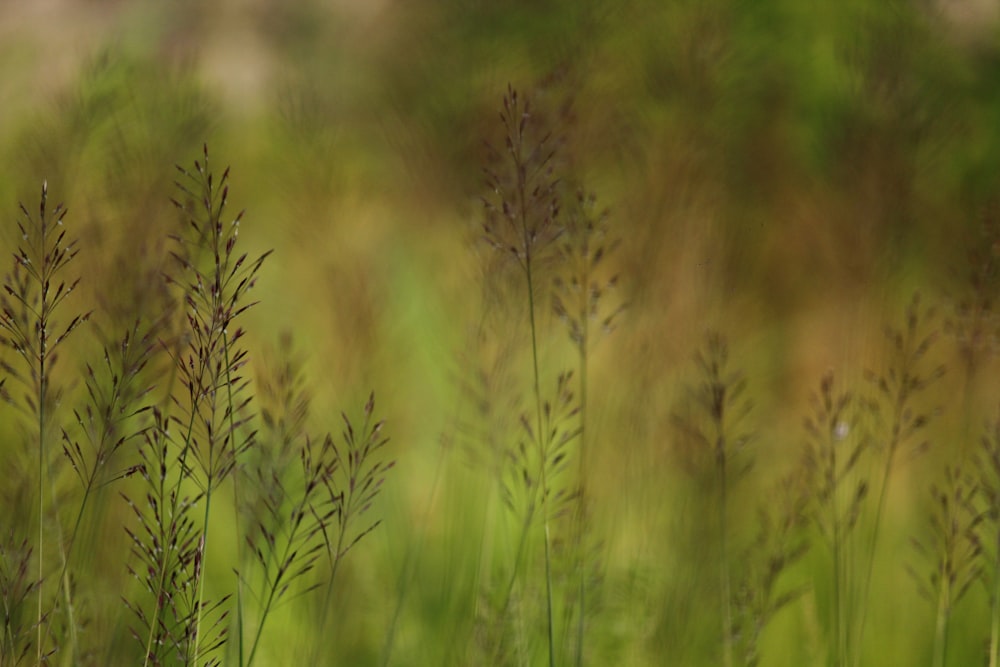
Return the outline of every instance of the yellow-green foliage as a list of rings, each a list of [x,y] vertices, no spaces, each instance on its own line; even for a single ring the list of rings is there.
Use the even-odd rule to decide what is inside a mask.
[[[999,17],[972,15],[978,3],[680,0],[500,2],[245,2],[103,3],[63,0],[0,6],[0,276],[5,276],[0,351],[0,619],[0,665],[174,664],[279,665],[966,665],[1000,661],[996,346],[1000,243]],[[183,537],[171,558],[156,552],[161,528]],[[48,262],[51,279],[25,272]],[[158,589],[176,597],[157,609]]]

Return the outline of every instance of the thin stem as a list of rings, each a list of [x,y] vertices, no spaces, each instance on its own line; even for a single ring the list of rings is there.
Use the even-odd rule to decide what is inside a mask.
[[[948,618],[950,614],[950,584],[946,567],[941,567],[935,632],[933,662],[933,667],[944,667],[947,650],[948,632]]]
[[[199,557],[195,575],[197,579],[198,594],[196,601],[196,613],[194,631],[194,651],[192,665],[197,667],[200,653],[201,628],[205,581],[204,569],[206,561],[209,519],[213,485],[214,481],[210,475],[206,483],[205,496],[205,507],[201,535],[198,546]],[[211,470],[213,452],[210,446],[209,461],[209,470]]]
[[[521,218],[525,247],[525,269],[530,321],[533,369],[533,382],[537,424],[536,436],[540,459],[541,507],[544,535],[544,545],[546,588],[546,603],[549,665],[554,667],[555,663],[553,599],[550,548],[550,531],[547,504],[548,495],[547,470],[547,462],[540,381],[534,290],[532,271],[532,241],[528,227],[526,198],[524,178],[520,175],[524,171],[519,169],[518,194],[520,200]]]
[[[223,349],[225,364],[225,381],[229,423],[229,433],[234,449],[234,459],[237,452],[235,444],[236,430],[233,394],[232,365],[230,357],[230,343],[227,331],[224,327],[222,334]],[[245,546],[240,531],[241,526],[239,507],[240,500],[239,489],[239,473],[238,468],[233,478],[234,524],[237,554],[241,563]],[[244,645],[242,580],[237,576],[237,632],[239,664],[243,666]],[[238,462],[234,461],[235,470]],[[251,652],[250,661],[254,657]],[[255,639],[254,648],[257,644]]]
[[[580,339],[578,343],[578,362],[580,377],[579,385],[580,399],[579,444],[579,492],[577,533],[578,537],[579,560],[578,564],[579,574],[578,588],[579,608],[576,643],[576,667],[582,667],[584,660],[584,645],[586,606],[586,546],[585,542],[587,502],[587,449],[586,432],[587,420],[589,331],[590,309],[591,251],[588,232],[583,229],[584,237],[581,255],[582,261],[578,309],[578,315],[580,322]]]
[[[732,649],[732,631],[733,625],[731,603],[731,587],[728,563],[728,549],[727,476],[726,445],[725,436],[721,433],[722,425],[720,421],[719,426],[720,432],[717,436],[716,449],[718,480],[720,487],[719,510],[720,576],[723,646],[723,663],[725,667],[732,667],[733,662]]]
[[[245,664],[249,667],[253,662],[263,631],[264,626],[271,610],[277,599],[282,588],[281,584],[294,559],[293,549],[302,523],[293,520],[291,531],[285,544],[283,552],[278,562],[278,568],[273,582],[268,585],[268,593],[254,637],[248,658]],[[309,491],[307,490],[301,504],[296,510],[295,515],[301,516],[309,505]],[[241,644],[240,665],[244,664],[242,660],[242,646]],[[267,575],[265,570],[265,582],[267,579]]]
[[[995,541],[996,550],[994,555],[992,571],[993,579],[993,588],[991,604],[991,629],[989,663],[989,667],[997,667],[1000,662],[1000,531]]]
[[[508,611],[523,559],[526,552],[527,541],[534,515],[534,503],[531,503],[522,523],[514,562],[510,578],[506,588],[503,604],[500,611],[500,619],[505,618]],[[496,663],[499,659],[501,648],[502,640],[498,640],[493,653],[492,663]]]
[[[167,517],[169,523],[166,530],[171,531],[174,524],[178,519],[178,507],[181,497],[180,492],[183,479],[188,474],[187,457],[192,445],[195,414],[192,410],[186,430],[185,439],[178,457],[178,465],[180,472],[171,496],[171,504],[169,514],[160,514],[161,543],[165,545],[169,544],[169,534],[163,532],[164,527],[161,522]],[[159,580],[154,599],[154,613],[149,626],[149,633],[147,639],[143,667],[149,667],[156,632],[160,625],[160,613],[163,606],[166,585],[172,550],[163,547],[160,552]],[[167,496],[165,485],[167,479],[162,475],[158,475],[160,479],[159,486],[159,495],[161,499]],[[159,438],[167,438],[167,433],[161,432]],[[157,448],[165,446],[157,442]]]
[[[862,589],[861,607],[859,611],[858,634],[856,640],[854,665],[860,665],[867,614],[867,609],[874,569],[874,565],[879,539],[881,522],[888,490],[895,454],[899,444],[905,401],[905,394],[900,394],[895,403],[895,412],[893,422],[892,433],[888,446],[879,495],[875,510],[875,519]]]
[[[836,443],[831,441],[828,445],[830,456],[830,468],[833,472],[834,482],[831,487],[831,516],[832,538],[833,575],[834,583],[832,597],[832,618],[835,644],[834,655],[834,667],[842,667],[847,651],[847,641],[842,616],[841,591],[844,585],[842,569],[841,536],[836,483],[837,468]],[[832,441],[832,436],[827,428],[828,436]]]
[[[38,447],[38,474],[36,491],[38,496],[38,539],[37,554],[38,566],[37,573],[38,581],[36,657],[39,667],[42,661],[43,617],[43,599],[41,583],[44,575],[43,560],[43,546],[44,506],[43,481],[45,465],[44,460],[44,395],[45,391],[44,354],[39,361],[40,377],[40,396],[38,414],[39,442]]]
[[[554,621],[550,542],[550,530],[547,503],[548,493],[547,462],[539,371],[537,335],[530,249],[526,258],[526,277],[529,305],[532,347],[534,390],[537,416],[537,429],[536,433],[540,457],[541,507],[544,535],[544,545],[546,588],[546,604],[549,665],[554,667],[555,663]],[[524,196],[522,187],[521,197]]]
[[[576,665],[582,667],[584,660],[584,647],[586,604],[586,545],[585,541],[587,501],[586,485],[587,481],[586,438],[587,376],[587,317],[583,317],[583,337],[580,348],[580,382],[579,481],[578,530],[579,568],[579,615],[577,620]]]

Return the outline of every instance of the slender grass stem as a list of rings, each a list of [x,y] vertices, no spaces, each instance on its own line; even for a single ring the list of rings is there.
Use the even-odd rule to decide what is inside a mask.
[[[989,667],[998,667],[1000,663],[1000,532],[994,542],[995,551],[991,569],[993,584],[992,588],[991,611],[989,661]]]
[[[39,362],[39,368],[41,381],[40,386],[38,429],[39,438],[38,449],[38,472],[36,493],[38,497],[37,576],[38,583],[44,580],[44,564],[43,560],[44,550],[44,503],[43,482],[45,466],[45,451],[44,447],[45,439],[43,398],[45,393],[44,356]],[[36,656],[38,665],[42,665],[43,615],[43,588],[39,583],[37,600],[37,627]]]
[[[179,473],[171,494],[166,487],[166,476],[158,473],[159,483],[159,498],[171,498],[170,509],[168,515],[170,523],[166,526],[160,525],[161,544],[170,544],[173,526],[178,519],[181,500],[181,489],[184,478],[191,473],[187,464],[187,457],[193,445],[192,441],[195,417],[195,413],[192,409],[185,431],[185,438],[179,453],[177,462]],[[171,565],[169,558],[173,557],[172,550],[164,548],[157,554],[161,560],[158,566],[159,574],[157,587],[154,591],[154,609],[153,616],[149,624],[149,632],[147,637],[143,667],[148,667],[151,659],[155,660],[153,650],[157,631],[161,629],[161,613],[168,593],[166,587]],[[166,443],[161,444],[158,440],[168,438],[167,434],[161,431],[157,437],[157,447],[164,447]]]
[[[950,610],[950,582],[944,567],[942,569],[939,590],[935,628],[933,659],[933,667],[944,667],[947,653],[948,635],[948,621]]]
[[[499,619],[505,619],[508,612],[520,571],[527,549],[527,543],[534,517],[534,505],[532,502],[522,521],[512,570],[506,586],[500,611]],[[502,648],[502,639],[497,640],[491,662],[496,663],[499,659]]]
[[[842,615],[842,590],[845,584],[842,570],[843,566],[843,559],[841,542],[842,538],[836,486],[834,484],[830,498],[830,519],[832,530],[833,586],[832,595],[832,608],[831,613],[833,626],[834,646],[834,667],[842,667],[847,653],[847,638],[844,631],[844,625]],[[830,468],[836,476],[837,466],[836,448],[834,443],[830,443],[829,449],[830,461]]]
[[[211,477],[206,483],[204,502],[204,512],[201,535],[198,544],[198,555],[195,572],[197,591],[197,597],[195,603],[195,618],[193,638],[193,652],[192,665],[197,666],[199,662],[201,641],[201,625],[203,616],[205,583],[206,577],[204,573],[207,552],[209,529],[208,531],[212,497],[213,481]],[[213,463],[211,452],[209,458],[209,466]]]
[[[894,407],[893,423],[883,466],[879,493],[874,512],[874,523],[862,582],[861,601],[858,617],[856,644],[854,648],[854,665],[860,665],[862,655],[870,592],[880,535],[880,531],[895,455],[900,442],[905,396],[901,394],[897,398]]]
[[[900,451],[905,445],[911,454],[918,454],[925,450],[928,442],[913,439],[928,423],[931,414],[914,409],[911,399],[944,374],[944,366],[938,366],[926,374],[920,367],[937,338],[937,331],[924,335],[920,331],[922,320],[932,318],[932,310],[921,312],[920,300],[917,294],[906,311],[905,327],[898,330],[889,327],[885,332],[891,343],[894,360],[884,375],[868,374],[868,379],[874,382],[878,396],[871,402],[871,406],[889,406],[891,424],[884,442],[881,481],[877,502],[874,511],[874,522],[863,576],[854,650],[854,665],[861,664],[871,588],[891,479]]]
[[[544,538],[544,554],[545,566],[548,655],[550,667],[555,665],[555,648],[554,623],[552,573],[548,503],[549,489],[547,475],[547,450],[545,439],[540,382],[534,291],[532,272],[531,253],[529,248],[526,256],[525,267],[531,330],[534,394],[536,407],[537,423],[536,433],[540,465],[540,499]],[[523,220],[524,226],[527,245],[527,221]],[[520,195],[523,203],[524,191],[522,182]]]
[[[721,432],[717,434],[716,447],[716,456],[719,491],[718,537],[720,548],[720,563],[719,567],[722,631],[723,665],[729,667],[733,665],[732,645],[733,631],[731,586],[728,560],[729,556],[728,495],[727,491],[728,481],[726,446],[725,437]],[[720,432],[722,426],[720,422]]]
[[[35,419],[33,429],[37,436],[37,472],[35,493],[37,497],[37,535],[35,549],[37,564],[35,631],[35,658],[39,666],[46,657],[47,628],[43,622],[47,616],[44,610],[45,586],[45,504],[46,476],[52,485],[48,448],[50,409],[53,399],[50,381],[56,349],[77,326],[89,318],[89,314],[76,316],[62,332],[54,336],[52,329],[56,323],[53,316],[58,307],[79,282],[60,282],[57,275],[77,254],[74,243],[66,240],[62,226],[66,210],[61,204],[47,211],[47,182],[43,182],[37,219],[21,204],[22,221],[17,222],[23,243],[14,254],[14,270],[6,276],[0,301],[0,328],[3,343],[21,356],[27,371],[22,376],[8,364],[3,364],[4,370],[18,378],[27,388],[24,401],[28,411]],[[64,594],[68,613],[72,608],[71,590],[63,584],[61,576],[55,583],[57,594]],[[57,531],[57,549],[65,562],[61,532]],[[71,644],[75,644],[75,621],[70,617]]]
[[[587,310],[580,310],[584,314],[582,325],[582,338],[579,349],[579,365],[580,379],[579,383],[580,399],[579,447],[579,491],[577,531],[578,545],[578,565],[579,573],[578,586],[579,608],[577,623],[575,664],[580,667],[584,664],[584,643],[586,623],[587,599],[586,549],[587,477],[587,443],[586,439],[587,393],[588,362],[587,364],[588,324]],[[585,308],[586,306],[586,290],[582,290]],[[590,279],[585,271],[584,277]],[[588,279],[582,284],[587,285]]]
[[[222,344],[224,359],[226,398],[229,436],[235,447],[236,428],[235,417],[235,406],[233,396],[232,362],[230,356],[230,342],[228,332],[224,329],[222,333]],[[237,621],[236,627],[237,633],[237,652],[239,665],[243,667],[244,645],[244,637],[243,584],[241,578],[237,577],[236,611]],[[234,527],[236,543],[236,553],[240,556],[238,560],[242,562],[245,545],[241,535],[239,480],[240,475],[238,469],[233,478]],[[238,462],[233,465],[238,468]],[[254,649],[257,647],[255,639]],[[253,657],[251,651],[250,662]]]

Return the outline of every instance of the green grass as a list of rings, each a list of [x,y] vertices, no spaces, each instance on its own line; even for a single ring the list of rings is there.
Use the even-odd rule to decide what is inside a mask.
[[[234,23],[226,1],[202,9],[68,14],[30,60],[0,53],[8,111],[0,122],[5,177],[0,185],[0,247],[7,258],[0,303],[0,578],[0,665],[739,665],[998,664],[1000,657],[996,348],[996,144],[995,45],[967,43],[915,8],[844,6],[807,15],[792,1],[609,5],[599,2],[365,10],[256,6]],[[83,15],[93,18],[95,55],[72,73],[47,59]],[[143,39],[106,40],[111,26],[140,27]]]

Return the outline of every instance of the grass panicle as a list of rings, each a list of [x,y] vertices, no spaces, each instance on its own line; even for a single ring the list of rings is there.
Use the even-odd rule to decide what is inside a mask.
[[[19,206],[22,216],[17,224],[21,242],[13,256],[13,268],[5,275],[0,300],[0,341],[14,352],[17,366],[4,362],[1,369],[22,386],[24,393],[14,399],[32,422],[37,465],[35,493],[37,504],[37,537],[34,547],[37,566],[36,662],[40,664],[47,650],[43,622],[45,602],[45,538],[47,481],[51,484],[51,427],[53,409],[61,394],[61,388],[52,384],[54,366],[63,343],[78,327],[89,319],[90,312],[71,315],[60,321],[60,306],[79,284],[79,278],[66,280],[62,275],[79,251],[75,242],[67,238],[64,223],[67,210],[61,203],[49,209],[47,182],[43,182],[37,216],[33,216],[24,205]],[[67,585],[61,589],[66,596],[65,611],[71,613],[70,591]],[[56,549],[65,562],[60,529]]]
[[[962,398],[964,428],[972,427],[973,396],[979,370],[987,358],[995,355],[1000,345],[1000,313],[996,297],[1000,290],[1000,202],[995,200],[982,210],[978,233],[967,251],[964,275],[959,277],[959,285],[947,300],[951,311],[944,325],[944,331],[955,341],[963,375]]]
[[[14,667],[27,663],[34,647],[36,621],[31,604],[40,582],[32,577],[31,572],[32,549],[28,539],[17,540],[13,535],[8,535],[0,545],[0,604],[2,604],[3,620],[2,636],[0,636],[0,664]],[[51,652],[42,656],[45,660]]]
[[[298,444],[300,468],[296,473],[299,488],[291,486],[292,471],[287,468],[256,467],[257,482],[268,492],[261,500],[264,510],[252,532],[247,537],[247,542],[259,568],[262,582],[256,598],[260,603],[259,620],[245,661],[241,654],[239,664],[253,665],[268,615],[286,596],[295,582],[312,571],[323,554],[325,536],[340,509],[335,499],[324,493],[337,465],[334,457],[332,440],[328,438],[317,444],[307,436]],[[303,593],[318,588],[319,583],[304,587]]]
[[[936,610],[932,666],[942,667],[946,664],[951,614],[954,606],[962,599],[973,583],[980,579],[982,544],[977,530],[985,515],[975,506],[978,494],[977,480],[960,465],[947,465],[944,470],[944,481],[930,486],[931,510],[926,514],[928,526],[927,536],[910,540],[917,553],[930,567],[925,576],[915,567],[909,568],[920,593]]]
[[[253,419],[251,382],[241,374],[248,363],[248,353],[241,342],[246,333],[236,320],[256,303],[246,299],[256,283],[258,273],[269,252],[253,258],[236,250],[243,212],[228,220],[224,217],[229,194],[229,169],[224,170],[217,184],[209,167],[208,146],[203,149],[203,161],[194,161],[194,172],[178,167],[182,179],[176,184],[184,200],[175,199],[174,204],[189,223],[189,235],[175,238],[180,248],[173,253],[181,273],[170,281],[182,289],[188,327],[188,349],[175,361],[185,396],[174,396],[174,422],[184,435],[182,458],[184,466],[191,457],[201,472],[191,476],[204,493],[204,512],[199,543],[203,554],[208,542],[212,500],[215,490],[232,472],[241,456],[254,445],[256,432],[246,427]],[[200,637],[205,582],[199,569],[193,661],[198,662],[200,653]]]
[[[734,656],[744,667],[756,667],[761,661],[759,641],[763,631],[776,614],[799,598],[807,589],[803,586],[788,588],[781,585],[781,578],[805,556],[811,546],[806,533],[808,496],[800,469],[792,472],[779,480],[758,507],[756,535],[740,559],[744,569],[736,580],[733,592],[733,636]]]
[[[549,129],[537,125],[530,101],[520,97],[517,91],[509,86],[499,115],[505,132],[503,151],[487,143],[487,164],[484,168],[489,195],[482,198],[485,213],[482,225],[485,238],[490,245],[515,260],[533,287],[531,276],[544,252],[551,250],[553,243],[562,233],[559,216],[561,207],[560,181],[556,174],[556,160],[559,141]]]
[[[167,281],[181,291],[187,327],[183,337],[187,348],[172,352],[178,382],[167,411],[156,410],[156,423],[144,453],[148,502],[156,507],[151,514],[136,512],[143,530],[130,533],[134,555],[147,562],[147,590],[154,592],[151,610],[144,612],[139,604],[129,604],[144,628],[145,664],[160,662],[159,646],[171,644],[182,662],[200,664],[226,642],[227,595],[213,602],[206,601],[204,572],[213,494],[236,467],[239,457],[254,445],[255,432],[250,429],[252,392],[249,380],[241,376],[249,357],[241,342],[246,333],[235,320],[255,303],[246,300],[268,252],[254,259],[236,252],[242,212],[229,221],[224,218],[229,193],[227,168],[217,183],[209,168],[207,145],[192,171],[177,167],[182,179],[176,183],[181,198],[172,201],[186,221],[188,234],[175,237],[178,248],[171,253],[179,269]],[[158,555],[162,544],[178,545],[175,556]],[[199,521],[189,515],[197,506],[203,514]],[[187,491],[193,484],[197,493]]]
[[[610,236],[607,210],[596,210],[596,196],[579,189],[568,216],[565,232],[559,241],[559,253],[557,274],[553,282],[553,313],[566,324],[570,339],[577,351],[579,404],[578,488],[577,519],[575,529],[576,553],[581,558],[591,550],[585,542],[588,531],[587,484],[588,466],[587,417],[589,382],[589,350],[600,336],[611,333],[624,306],[613,294],[618,284],[618,274],[609,268],[608,260],[620,243],[620,238]],[[579,576],[577,595],[578,605],[574,663],[579,667],[584,663],[584,641],[586,633],[588,563],[578,562],[576,567]]]
[[[566,470],[571,454],[569,447],[579,437],[579,427],[572,423],[579,413],[579,406],[572,388],[572,373],[564,373],[557,378],[554,399],[544,401],[542,408],[542,432],[536,432],[529,412],[522,412],[520,421],[521,433],[514,446],[508,449],[505,479],[501,487],[502,500],[508,509],[531,525],[542,511],[548,512],[549,521],[564,516],[568,509],[567,504],[575,495],[569,486],[553,484],[547,487],[540,485],[543,477],[554,482]],[[536,446],[540,441],[542,445],[540,452]]]
[[[887,365],[882,372],[866,371],[865,377],[872,388],[872,394],[865,399],[864,406],[871,417],[872,427],[871,444],[880,468],[878,494],[874,511],[873,526],[862,577],[861,605],[857,621],[858,633],[855,648],[854,664],[860,664],[867,616],[868,601],[892,473],[903,456],[912,458],[925,452],[930,444],[923,434],[936,411],[921,406],[919,399],[931,385],[944,375],[945,367],[928,358],[940,334],[934,326],[934,309],[923,307],[919,295],[915,295],[906,310],[902,328],[887,326],[884,332],[889,344]]]
[[[544,546],[548,663],[552,667],[556,662],[555,651],[554,603],[552,585],[551,535],[548,506],[550,490],[545,462],[547,458],[539,357],[539,331],[536,308],[537,272],[563,231],[559,217],[561,205],[560,181],[555,172],[558,140],[551,131],[535,120],[530,101],[524,99],[509,85],[499,116],[505,132],[503,153],[488,144],[487,165],[484,169],[489,194],[482,199],[484,206],[483,231],[488,244],[517,261],[523,275],[532,351],[532,394],[534,410],[527,427],[534,437],[533,447],[537,453],[537,479]],[[515,578],[530,526],[530,521],[524,521],[514,568]]]
[[[384,421],[375,418],[375,398],[372,392],[361,410],[363,416],[358,428],[346,413],[341,413],[343,427],[339,442],[328,433],[322,447],[323,454],[328,457],[324,474],[319,480],[323,486],[321,508],[332,513],[322,515],[321,534],[329,568],[317,628],[323,629],[332,604],[337,574],[347,553],[380,525],[381,519],[369,520],[368,515],[384,484],[387,474],[395,465],[395,460],[385,458],[384,450],[389,441],[383,432]],[[318,660],[318,655],[313,655],[313,664]]]
[[[143,665],[190,664],[193,652],[196,588],[202,557],[196,506],[203,500],[203,492],[188,490],[191,485],[185,483],[190,474],[179,451],[183,445],[172,439],[169,416],[154,408],[152,425],[144,434],[144,440],[139,450],[142,462],[140,472],[146,488],[142,498],[135,500],[123,492],[122,496],[135,517],[136,528],[125,527],[130,540],[133,562],[127,565],[128,572],[139,584],[139,591],[122,599],[137,622],[130,632],[143,649]]]
[[[682,459],[688,461],[688,469],[700,481],[708,481],[714,506],[714,529],[716,541],[713,547],[717,557],[720,610],[721,662],[726,667],[733,667],[734,649],[733,589],[730,560],[732,556],[729,505],[733,485],[749,471],[750,463],[745,450],[752,438],[744,423],[753,406],[746,393],[747,384],[742,372],[730,369],[728,341],[720,334],[711,332],[706,335],[704,347],[695,354],[700,380],[688,391],[695,410],[687,415],[675,414],[673,420],[681,435],[678,442]]]
[[[374,418],[375,400],[372,392],[362,410],[364,416],[358,429],[345,413],[341,415],[344,426],[339,445],[330,434],[325,438],[332,455],[332,475],[324,480],[327,501],[335,508],[335,519],[324,533],[326,548],[330,569],[325,598],[324,609],[328,608],[338,567],[349,550],[381,524],[379,519],[369,521],[366,517],[383,486],[388,472],[395,466],[395,461],[384,457],[383,451],[389,440],[383,433],[384,421]]]
[[[981,576],[988,593],[990,607],[989,622],[989,667],[997,667],[1000,663],[1000,417],[996,417],[984,430],[975,460],[978,472],[977,487],[979,496],[977,506],[982,514],[982,521],[979,527],[979,540],[981,547]]]
[[[174,203],[186,225],[170,255],[175,264],[165,283],[183,307],[183,326],[175,327],[168,292],[148,291],[167,307],[150,319],[138,286],[128,304],[114,303],[108,316],[117,323],[133,308],[133,322],[113,341],[96,325],[92,337],[104,343],[101,362],[79,364],[81,384],[73,385],[54,373],[66,339],[91,318],[91,312],[65,315],[67,301],[80,282],[63,277],[79,249],[65,234],[65,206],[50,207],[45,183],[36,216],[22,206],[17,228],[21,239],[0,292],[0,339],[6,352],[0,360],[0,399],[19,411],[27,436],[15,459],[18,470],[35,464],[33,485],[21,475],[4,492],[17,491],[19,503],[35,508],[4,523],[7,536],[0,546],[0,665],[50,664],[57,653],[63,664],[88,664],[119,650],[95,636],[80,644],[86,622],[74,596],[98,593],[77,574],[95,565],[83,558],[85,529],[101,525],[107,513],[98,500],[112,483],[132,478],[118,494],[128,510],[124,530],[130,549],[124,568],[136,585],[120,595],[131,621],[125,622],[141,652],[133,653],[131,664],[221,666],[230,631],[229,592],[209,597],[206,584],[213,496],[230,489],[237,514],[245,556],[237,567],[239,664],[251,665],[259,655],[265,623],[278,604],[323,585],[315,575],[325,557],[328,568],[324,609],[330,608],[334,581],[343,557],[381,522],[369,516],[394,461],[386,459],[382,421],[374,418],[374,393],[364,405],[361,423],[344,417],[343,437],[310,438],[305,432],[310,400],[288,342],[279,351],[285,363],[270,377],[257,382],[266,402],[258,421],[264,426],[267,450],[258,446],[253,383],[247,374],[250,356],[240,318],[255,303],[248,298],[268,253],[253,258],[236,250],[242,213],[227,219],[228,169],[216,181],[205,149],[192,170],[181,168]],[[245,613],[244,584],[258,603],[255,617]],[[149,275],[153,261],[143,254],[134,275]],[[64,386],[82,391],[81,400],[66,401]],[[61,477],[78,479],[76,491],[63,491]],[[50,455],[54,446],[61,448],[61,459]],[[163,387],[167,400],[154,396]],[[25,537],[36,526],[36,539]]]
[[[850,582],[848,578],[847,558],[849,542],[868,494],[869,483],[860,473],[858,464],[865,450],[866,439],[859,438],[854,396],[849,392],[835,390],[832,370],[822,377],[818,391],[810,397],[811,412],[804,422],[807,438],[804,473],[813,489],[808,513],[831,556],[829,624],[830,628],[832,665],[843,666],[850,655]]]
[[[240,664],[244,664],[246,652],[244,630],[245,624],[245,590],[252,587],[249,559],[255,558],[259,561],[262,548],[275,549],[274,536],[284,530],[281,521],[294,488],[288,486],[294,479],[292,464],[303,445],[307,445],[306,421],[309,415],[310,397],[302,371],[303,363],[293,348],[292,335],[282,334],[277,352],[280,360],[269,359],[257,376],[259,415],[262,427],[259,437],[259,445],[248,451],[243,464],[236,471],[241,478],[240,486],[243,490],[243,497],[239,499],[241,527],[250,554],[243,552],[237,574],[237,652]],[[265,589],[270,580],[265,572],[263,578]],[[263,627],[263,618],[258,629],[258,638]]]
[[[115,482],[131,476],[141,470],[130,450],[140,443],[148,426],[146,415],[153,408],[149,400],[153,387],[144,371],[159,347],[154,336],[154,328],[145,328],[138,319],[116,345],[105,349],[103,356],[104,364],[97,367],[87,364],[84,378],[87,394],[87,402],[73,411],[74,430],[62,429],[62,451],[81,484],[82,490],[64,549],[65,556],[58,580],[63,584],[72,647],[76,646],[76,626],[71,598],[70,573],[86,511],[92,497],[102,489]]]

